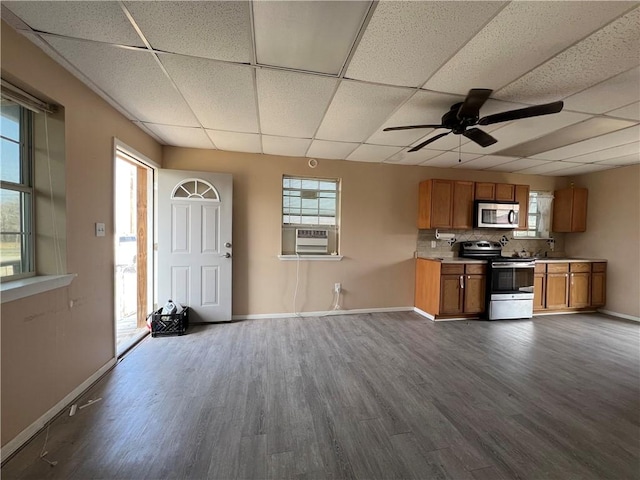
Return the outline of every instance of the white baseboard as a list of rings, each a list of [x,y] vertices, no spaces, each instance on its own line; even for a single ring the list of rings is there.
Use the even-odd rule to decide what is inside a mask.
[[[414,306],[413,311],[426,318],[431,319],[429,320],[435,321],[435,317],[432,315]]]
[[[637,322],[640,322],[640,317],[624,314],[607,310],[603,309],[599,309],[597,310],[600,314],[601,313],[629,320]]]
[[[0,461],[3,462],[36,434],[53,418],[70,404],[74,399],[78,397],[105,373],[116,364],[116,359],[113,358],[81,384],[77,387],[39,418],[21,432],[4,446],[0,449]]]
[[[542,311],[534,312],[533,315],[534,317],[539,316],[563,315],[582,314],[591,313],[595,313],[598,311],[596,310],[581,310],[577,311]]]
[[[310,312],[284,313],[260,314],[233,315],[231,320],[249,320],[258,319],[281,318],[304,317],[317,317],[354,314],[373,313],[396,312],[413,311],[415,307],[386,307],[384,308],[358,309],[322,311]]]

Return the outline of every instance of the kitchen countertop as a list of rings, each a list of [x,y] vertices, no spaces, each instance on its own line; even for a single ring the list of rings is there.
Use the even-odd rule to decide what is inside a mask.
[[[477,264],[486,264],[487,260],[479,260],[461,257],[434,257],[418,256],[417,258],[434,261],[438,261],[442,263],[454,263]],[[568,263],[591,262],[608,262],[604,259],[569,258],[539,258],[534,261],[542,263]]]

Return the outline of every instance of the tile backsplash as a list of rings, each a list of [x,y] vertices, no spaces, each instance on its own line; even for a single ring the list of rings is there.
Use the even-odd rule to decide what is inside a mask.
[[[416,250],[419,257],[451,257],[458,256],[459,248],[459,243],[467,241],[485,240],[499,242],[503,236],[508,240],[502,251],[504,256],[510,256],[517,252],[524,250],[533,254],[551,257],[564,257],[564,234],[553,234],[554,245],[553,252],[545,239],[513,239],[513,231],[483,229],[465,230],[454,230],[446,229],[447,234],[451,233],[455,235],[456,242],[450,246],[448,241],[436,240],[435,235],[436,229],[425,229],[418,232],[417,246]],[[435,241],[435,249],[430,245]]]

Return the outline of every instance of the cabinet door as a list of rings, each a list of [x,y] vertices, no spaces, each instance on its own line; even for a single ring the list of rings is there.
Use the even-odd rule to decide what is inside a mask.
[[[571,221],[573,198],[572,189],[563,189],[554,191],[553,208],[552,231],[555,232],[571,232]]]
[[[568,307],[568,273],[548,273],[546,281],[546,309],[562,309]]]
[[[600,272],[593,271],[591,279],[591,306],[598,307],[605,305],[606,297],[606,275],[604,271]]]
[[[440,313],[445,315],[458,314],[462,313],[463,309],[462,300],[462,284],[464,275],[441,275],[441,282]]]
[[[475,200],[486,200],[491,201],[495,200],[495,188],[496,184],[492,183],[476,182],[475,185]]]
[[[530,190],[528,185],[515,185],[515,200],[519,205],[519,222],[518,229],[525,230],[528,228],[528,219],[529,197],[529,190]]]
[[[444,180],[432,179],[420,182],[419,200],[418,228],[422,229],[435,228],[451,228],[452,222],[453,180]]]
[[[571,232],[585,232],[586,230],[587,202],[588,190],[584,188],[574,188],[573,191],[572,214],[571,221]]]
[[[579,273],[570,273],[570,284],[569,289],[570,293],[569,298],[569,307],[574,308],[581,308],[590,306],[590,280],[591,274],[586,272],[581,272]]]
[[[474,182],[466,181],[455,181],[454,183],[452,207],[452,227],[459,229],[473,229],[473,211],[474,189]]]
[[[534,276],[534,303],[533,307],[534,311],[545,310],[545,279],[546,275],[543,273],[536,273]]]
[[[485,310],[485,291],[486,279],[484,275],[466,275],[464,281],[464,290],[463,294],[464,300],[464,313],[483,313]]]
[[[515,185],[511,184],[506,184],[498,183],[495,187],[495,200],[500,201],[515,201]]]

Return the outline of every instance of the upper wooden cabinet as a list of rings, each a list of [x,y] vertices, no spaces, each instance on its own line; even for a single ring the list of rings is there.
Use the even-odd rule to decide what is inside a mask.
[[[491,201],[495,200],[495,190],[496,184],[492,183],[476,182],[475,185],[475,200],[486,200]]]
[[[431,179],[420,182],[419,191],[419,208],[417,225],[419,229],[451,228],[458,229],[473,229],[474,200],[501,201],[515,201],[520,204],[519,229],[527,229],[529,197],[529,185],[499,184],[456,180]]]
[[[519,205],[519,222],[518,229],[522,229],[526,230],[528,227],[528,219],[529,197],[530,189],[528,185],[515,185],[514,187],[515,196],[515,200]]]
[[[588,190],[584,188],[576,188],[573,187],[554,191],[552,232],[582,232],[586,231],[587,202]]]
[[[468,229],[472,228],[474,183],[470,181],[459,181],[435,179],[420,182],[419,196],[418,229],[447,228]]]
[[[499,183],[475,182],[475,200],[498,201],[515,201],[515,185],[511,184]]]

